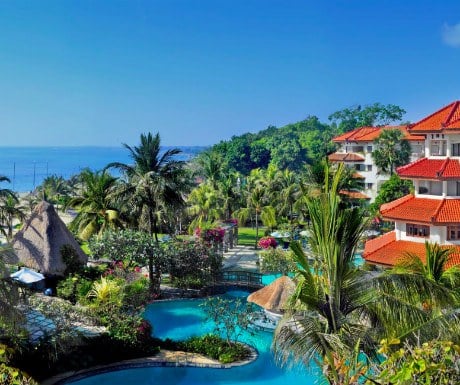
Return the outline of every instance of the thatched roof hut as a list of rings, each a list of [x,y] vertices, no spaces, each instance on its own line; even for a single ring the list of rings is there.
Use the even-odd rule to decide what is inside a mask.
[[[61,246],[68,245],[73,248],[77,258],[82,264],[86,264],[88,257],[81,249],[78,243],[54,209],[54,206],[44,201],[37,205],[30,217],[26,222],[21,230],[14,236],[12,244],[17,256],[15,263],[21,263],[28,267],[45,274],[56,275],[62,275],[66,269],[66,265],[63,260],[61,253]]]
[[[247,300],[256,304],[268,310],[277,311],[281,311],[285,309],[285,305],[288,299],[293,293],[295,289],[295,283],[287,276],[283,276],[272,282],[272,283],[253,293],[248,296]]]

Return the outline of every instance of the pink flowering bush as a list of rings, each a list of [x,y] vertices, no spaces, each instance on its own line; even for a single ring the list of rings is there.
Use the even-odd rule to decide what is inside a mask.
[[[222,227],[219,227],[211,229],[206,229],[196,228],[195,231],[195,235],[200,238],[204,240],[205,242],[214,243],[222,243],[224,238],[225,233],[225,229],[221,228]]]
[[[276,248],[277,244],[277,242],[275,238],[270,236],[264,236],[266,237],[262,237],[259,241],[257,245],[263,249]]]

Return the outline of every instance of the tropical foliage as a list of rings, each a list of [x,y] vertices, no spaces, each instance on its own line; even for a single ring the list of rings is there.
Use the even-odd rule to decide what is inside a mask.
[[[106,171],[99,171],[95,172],[85,168],[80,174],[81,186],[81,190],[68,202],[67,206],[77,210],[77,215],[71,223],[70,228],[76,232],[81,239],[87,240],[93,235],[101,236],[105,230],[110,229],[118,228],[122,226],[118,211],[113,199],[113,195],[116,184],[116,178],[112,176]]]
[[[393,174],[396,168],[396,167],[408,164],[410,159],[411,149],[409,142],[404,137],[404,135],[400,129],[383,129],[379,137],[374,140],[375,149],[372,153],[373,160],[381,173],[388,174]]]
[[[404,180],[400,178],[397,174],[392,174],[390,179],[386,181],[381,185],[379,189],[378,194],[375,200],[371,205],[370,209],[374,212],[378,211],[381,205],[392,201],[402,197],[408,194],[413,190],[413,186],[412,181],[408,180]]]
[[[287,274],[295,271],[296,267],[295,259],[291,250],[285,250],[278,248],[268,248],[268,249],[261,251],[259,255],[260,265],[260,269],[262,273],[280,273],[284,275],[289,275]]]
[[[340,200],[337,190],[341,171],[340,166],[330,184],[327,169],[324,190],[318,196],[310,196],[306,200],[311,221],[309,242],[314,260],[311,264],[298,243],[291,243],[297,265],[297,289],[291,301],[291,310],[285,315],[276,332],[274,343],[275,351],[282,362],[286,363],[292,359],[306,363],[317,362],[330,384],[353,384],[361,381],[367,370],[362,360],[368,357],[371,361],[378,359],[378,343],[383,338],[398,338],[412,344],[416,341],[428,341],[435,337],[458,335],[458,320],[455,311],[438,312],[439,308],[422,306],[428,295],[443,299],[438,302],[446,309],[455,304],[452,292],[421,280],[405,280],[401,275],[365,273],[352,263],[359,239],[365,225],[361,208],[347,208]]]

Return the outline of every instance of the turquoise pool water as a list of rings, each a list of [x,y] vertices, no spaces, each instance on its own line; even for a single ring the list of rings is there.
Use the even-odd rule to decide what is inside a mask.
[[[274,363],[273,355],[270,349],[272,338],[272,333],[261,331],[255,331],[254,336],[246,332],[241,339],[257,348],[260,357],[254,362],[244,366],[227,369],[218,369],[183,367],[152,367],[120,370],[96,375],[79,380],[71,383],[81,385],[122,385],[126,384],[147,385],[169,384],[174,385],[292,385],[297,382],[306,385],[318,384],[319,375],[312,369],[308,370],[302,367],[297,367],[290,369],[282,369]],[[151,321],[154,326],[154,335],[161,338],[183,339],[193,335],[203,334],[211,330],[212,326],[209,322],[205,322],[205,316],[199,304],[203,302],[202,300],[175,300],[155,303],[149,306],[145,313],[145,317]],[[249,293],[241,291],[234,291],[226,293],[226,297],[246,297]]]

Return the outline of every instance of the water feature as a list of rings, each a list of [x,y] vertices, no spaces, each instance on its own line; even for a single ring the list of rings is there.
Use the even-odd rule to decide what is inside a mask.
[[[312,385],[318,383],[319,376],[313,369],[309,371],[303,367],[298,367],[290,369],[282,369],[275,363],[271,349],[272,333],[260,330],[254,330],[253,334],[245,333],[241,339],[257,348],[259,355],[258,359],[250,364],[229,369],[219,369],[184,367],[150,367],[125,369],[103,373],[81,379],[71,383],[81,385],[103,385],[107,384],[116,385],[128,384],[145,385],[163,384],[186,385],[289,385],[300,382],[305,385]],[[146,308],[145,317],[150,320],[154,326],[154,335],[161,338],[183,339],[193,335],[200,335],[209,332],[212,328],[212,323],[205,322],[203,308],[199,306],[204,300],[175,300],[155,303]],[[226,297],[246,297],[249,293],[242,291],[227,292]]]

